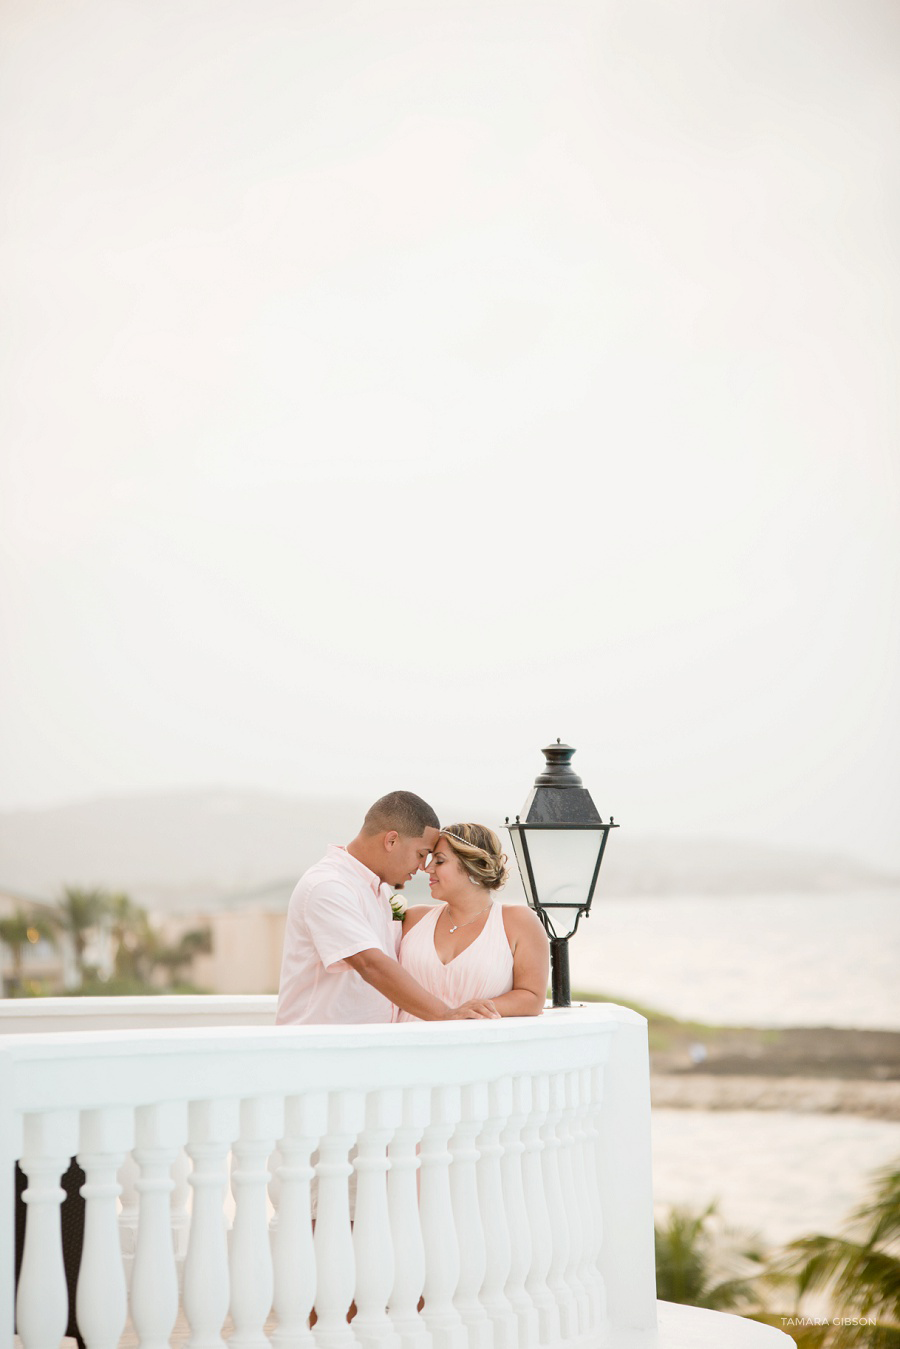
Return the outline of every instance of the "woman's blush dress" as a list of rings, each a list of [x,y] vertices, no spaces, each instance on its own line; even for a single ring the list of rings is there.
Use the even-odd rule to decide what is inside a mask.
[[[445,965],[435,949],[434,936],[435,926],[447,904],[439,903],[421,918],[402,939],[399,957],[401,965],[428,991],[454,1008],[473,999],[493,998],[510,991],[513,986],[513,958],[504,927],[501,902],[494,902],[484,926],[475,941]],[[398,1010],[397,1021],[418,1020],[411,1014]]]

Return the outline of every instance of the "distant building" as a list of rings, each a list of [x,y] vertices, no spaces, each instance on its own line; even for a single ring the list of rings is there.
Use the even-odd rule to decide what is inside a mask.
[[[35,927],[34,934],[21,949],[22,982],[27,987],[31,985],[53,993],[60,992],[65,986],[67,959],[65,944],[55,943],[40,935]],[[47,918],[55,914],[55,904],[7,890],[1,890],[0,895],[0,918],[11,918],[23,911]],[[0,994],[8,996],[15,977],[15,958],[8,944],[0,942]]]
[[[239,908],[177,916],[156,916],[168,940],[177,940],[182,933],[193,928],[208,927],[212,935],[212,952],[195,956],[189,975],[191,982],[205,991],[220,994],[247,993],[275,993],[278,989],[286,915],[285,909]]]

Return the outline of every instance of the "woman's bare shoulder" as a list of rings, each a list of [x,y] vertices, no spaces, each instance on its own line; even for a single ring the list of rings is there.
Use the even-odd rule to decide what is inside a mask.
[[[508,935],[513,935],[518,938],[532,936],[545,936],[543,925],[535,912],[530,908],[521,904],[502,904],[502,914],[505,928]]]
[[[409,931],[430,912],[434,906],[430,905],[418,905],[407,908],[404,915],[402,928],[404,935]]]

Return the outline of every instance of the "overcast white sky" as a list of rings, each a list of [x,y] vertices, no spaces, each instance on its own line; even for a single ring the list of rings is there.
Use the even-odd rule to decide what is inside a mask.
[[[542,0],[363,0],[80,0],[7,0],[2,11],[2,539],[1,808],[30,807],[99,794],[213,784],[370,797],[397,786],[510,814],[522,805],[548,739],[568,739],[597,804],[636,832],[750,837],[825,849],[900,869],[900,667],[898,414],[900,12],[886,0]]]

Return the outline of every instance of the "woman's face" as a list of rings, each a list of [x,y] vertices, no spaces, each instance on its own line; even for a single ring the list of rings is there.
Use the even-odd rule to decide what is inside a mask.
[[[467,873],[447,842],[442,836],[436,844],[429,863],[426,868],[432,897],[444,901],[452,900],[454,896],[472,888]]]

